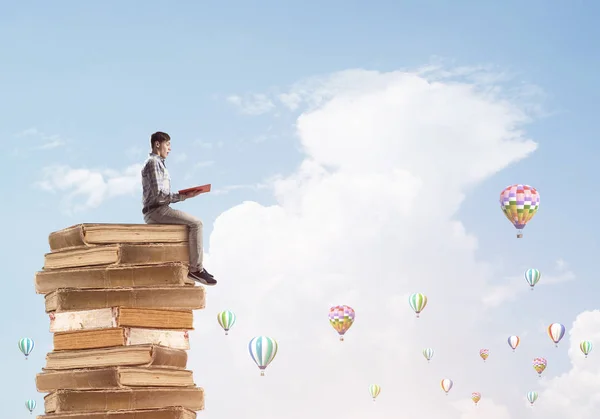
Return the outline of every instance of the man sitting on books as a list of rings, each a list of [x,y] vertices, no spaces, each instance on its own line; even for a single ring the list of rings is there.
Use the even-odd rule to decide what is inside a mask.
[[[169,173],[165,165],[165,160],[171,150],[170,143],[170,136],[163,132],[155,132],[151,137],[151,152],[142,170],[143,200],[143,213],[146,224],[186,224],[189,228],[189,248],[190,268],[188,277],[205,285],[215,285],[217,282],[211,274],[206,271],[203,266],[203,225],[200,219],[181,211],[173,209],[168,204],[179,202],[196,196],[202,192],[197,190],[183,194],[170,192],[171,183]]]

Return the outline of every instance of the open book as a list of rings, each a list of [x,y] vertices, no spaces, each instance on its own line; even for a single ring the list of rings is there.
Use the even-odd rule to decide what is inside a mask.
[[[191,192],[200,191],[200,193],[203,193],[210,192],[211,188],[211,184],[207,184],[205,185],[197,186],[185,189],[179,190],[178,193],[181,194],[185,194]]]

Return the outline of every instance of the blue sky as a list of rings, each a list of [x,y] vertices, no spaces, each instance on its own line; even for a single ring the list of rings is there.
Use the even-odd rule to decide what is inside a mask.
[[[519,303],[516,307],[525,318],[532,309],[569,324],[579,312],[597,307],[598,286],[594,283],[598,228],[596,222],[600,204],[597,194],[597,108],[600,29],[596,28],[600,5],[591,1],[563,2],[484,2],[466,1],[374,2],[340,1],[317,2],[308,0],[303,2],[216,2],[118,2],[88,3],[67,1],[51,6],[44,2],[0,3],[0,109],[5,157],[3,168],[7,201],[0,209],[4,222],[3,275],[7,287],[1,297],[6,311],[2,337],[6,374],[13,382],[3,385],[4,408],[8,417],[25,414],[24,400],[33,396],[38,402],[37,414],[42,411],[42,396],[35,391],[34,375],[40,370],[51,339],[41,297],[33,292],[33,274],[42,267],[48,233],[81,222],[142,222],[139,193],[124,193],[104,199],[98,206],[68,214],[63,191],[52,193],[35,186],[44,179],[44,167],[63,165],[72,169],[121,170],[144,161],[151,132],[162,130],[171,133],[173,151],[168,161],[175,189],[209,182],[222,191],[233,185],[247,185],[224,193],[202,196],[184,205],[204,220],[207,244],[213,221],[226,210],[249,199],[268,206],[276,201],[268,189],[255,188],[271,176],[291,174],[303,158],[293,124],[298,113],[246,115],[226,100],[229,96],[282,91],[300,79],[355,68],[380,71],[409,70],[439,61],[452,66],[488,65],[513,75],[515,82],[539,86],[544,113],[526,127],[527,135],[539,144],[535,153],[473,187],[460,210],[459,217],[480,242],[477,253],[514,277],[532,264],[551,272],[557,259],[566,260],[579,279],[539,290],[540,301]],[[497,195],[508,183],[529,183],[540,190],[542,208],[525,231],[525,239],[518,241],[498,208]],[[15,345],[21,336],[33,336],[38,347],[26,363]],[[500,313],[514,313],[515,306],[499,307]],[[489,321],[492,327],[500,327],[501,315]],[[83,204],[86,199],[74,197],[74,203]]]

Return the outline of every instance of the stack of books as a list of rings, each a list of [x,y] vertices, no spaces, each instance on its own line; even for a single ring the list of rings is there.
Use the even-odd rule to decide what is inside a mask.
[[[53,350],[46,355],[46,365],[36,377],[37,391],[49,394],[44,397],[45,414],[37,418],[72,419],[196,419],[196,412],[204,409],[204,390],[195,385],[192,371],[188,370],[189,331],[193,329],[193,310],[205,309],[205,289],[187,278],[189,258],[187,226],[156,224],[80,224],[49,234],[50,252],[45,255],[43,270],[35,274],[35,292],[45,295],[45,310],[49,317],[50,331],[53,335]]]

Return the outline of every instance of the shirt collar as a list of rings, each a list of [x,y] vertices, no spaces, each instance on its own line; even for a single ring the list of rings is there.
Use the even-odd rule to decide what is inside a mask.
[[[164,164],[165,159],[159,155],[152,152],[151,153],[150,151],[149,156],[153,158],[157,158],[161,160]]]

